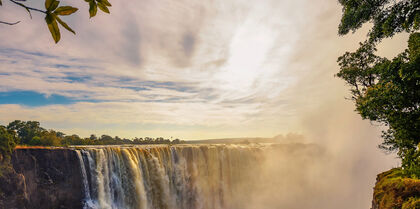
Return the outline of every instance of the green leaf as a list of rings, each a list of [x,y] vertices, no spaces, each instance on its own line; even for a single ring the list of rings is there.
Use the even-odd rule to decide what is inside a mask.
[[[60,2],[58,1],[54,1],[51,6],[48,10],[49,11],[54,11],[58,6]]]
[[[62,6],[58,8],[54,11],[55,14],[60,15],[69,15],[75,13],[78,9],[79,8],[75,8],[70,6]]]
[[[94,17],[96,15],[97,11],[97,5],[94,1],[90,1],[89,4],[89,10],[90,18]]]
[[[56,19],[58,22],[59,23],[65,28],[69,31],[73,33],[74,34],[76,34],[74,30],[72,29],[64,22],[57,16]]]
[[[109,2],[108,0],[96,0],[99,2],[103,3],[104,5],[109,7],[112,6]]]
[[[56,44],[57,43],[58,43],[61,37],[57,22],[56,20],[56,16],[53,14],[47,14],[46,18],[45,16],[46,23],[47,21],[48,28]]]
[[[50,8],[50,7],[55,0],[45,0],[45,9],[49,10],[47,9]]]
[[[47,11],[53,11],[57,8],[60,3],[59,1],[55,0],[45,0],[45,9],[47,9]]]
[[[45,20],[47,24],[51,24],[55,19],[55,16],[50,13],[47,13],[46,18],[45,16]]]
[[[51,11],[55,10],[58,6],[60,2],[56,0],[46,0],[45,2],[45,6],[47,10],[47,11]]]
[[[101,10],[106,13],[110,13],[110,12],[107,7],[106,5],[101,2],[97,2],[99,3],[97,4],[100,9]]]

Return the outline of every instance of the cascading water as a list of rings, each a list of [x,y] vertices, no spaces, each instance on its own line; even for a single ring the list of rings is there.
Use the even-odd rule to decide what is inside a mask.
[[[242,200],[246,199],[247,191],[251,190],[256,177],[258,178],[259,164],[263,159],[264,146],[233,145],[188,145],[166,146],[156,146],[113,147],[108,146],[100,147],[84,147],[76,149],[80,162],[82,173],[85,198],[84,209],[229,209],[244,208]]]

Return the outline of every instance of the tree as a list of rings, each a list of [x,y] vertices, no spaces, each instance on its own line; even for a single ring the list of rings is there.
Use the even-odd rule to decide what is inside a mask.
[[[384,141],[379,147],[388,151],[396,151],[402,160],[402,166],[407,173],[420,176],[420,153],[419,148],[420,144],[420,33],[414,32],[419,29],[420,17],[420,1],[414,0],[393,2],[386,0],[338,0],[343,6],[343,14],[339,28],[339,34],[344,35],[351,31],[355,31],[368,21],[374,24],[368,34],[368,39],[354,52],[347,52],[337,59],[341,70],[336,75],[346,81],[350,88],[351,94],[356,106],[356,111],[364,118],[384,125],[388,128],[382,134]],[[377,44],[384,38],[390,37],[403,31],[411,33],[408,42],[408,49],[391,60],[375,55]]]
[[[61,140],[61,144],[64,145],[84,145],[90,142],[88,141],[87,141],[81,138],[77,135],[74,134],[70,136],[66,136]]]
[[[58,131],[57,130],[56,135],[57,137],[62,138],[66,135],[65,133]]]
[[[74,30],[65,23],[59,16],[66,16],[74,14],[79,9],[71,6],[60,6],[59,8],[60,1],[54,0],[45,0],[45,8],[44,10],[36,8],[30,7],[23,3],[27,0],[6,0],[25,9],[29,14],[32,20],[32,11],[36,12],[45,13],[45,21],[52,36],[56,44],[60,41],[61,37],[60,30],[57,24],[59,24],[64,28],[74,34],[76,34]],[[109,8],[107,8],[112,6],[107,0],[85,0],[89,5],[89,10],[90,18],[94,17],[97,13],[97,7],[101,10],[106,13],[110,13]],[[12,25],[16,25],[21,21],[14,22],[10,22],[0,21],[1,24]],[[2,1],[5,0],[0,0],[0,6],[2,6]]]
[[[373,26],[368,35],[369,37],[369,42],[373,43],[378,42],[384,38],[391,37],[397,33],[405,31],[411,33],[419,29],[420,25],[420,1],[416,0],[397,1],[383,0],[338,0],[343,7],[343,12],[340,24],[338,28],[339,35],[344,35],[351,31],[354,32],[361,27],[364,23],[369,22],[373,23]]]
[[[97,140],[98,139],[95,134],[91,134],[89,138],[91,140]]]
[[[19,139],[19,143],[24,144],[30,144],[31,139],[36,136],[40,137],[41,135],[45,130],[44,128],[40,127],[40,123],[37,121],[24,121],[16,120],[12,122],[7,126],[8,131],[9,130],[14,131]]]
[[[0,162],[6,159],[6,160],[9,158],[12,153],[15,146],[16,146],[16,142],[14,134],[10,131],[6,129],[6,127],[0,125]]]
[[[41,145],[46,146],[60,146],[61,144],[61,140],[58,136],[57,138],[57,132],[53,131],[55,130],[49,130],[51,131],[46,131],[42,132],[40,139],[41,141]]]
[[[180,144],[180,141],[177,137],[176,139],[172,141],[172,144]]]

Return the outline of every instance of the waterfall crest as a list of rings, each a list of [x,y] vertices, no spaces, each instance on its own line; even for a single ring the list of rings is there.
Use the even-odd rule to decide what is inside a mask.
[[[265,146],[235,145],[184,145],[170,146],[161,145],[155,146],[116,147],[111,146],[97,147],[80,147],[76,149],[82,172],[85,200],[84,209],[230,209],[243,208],[244,202],[239,200],[246,199],[247,192],[252,188],[252,184],[258,176],[258,167],[263,158],[262,154],[266,148]]]

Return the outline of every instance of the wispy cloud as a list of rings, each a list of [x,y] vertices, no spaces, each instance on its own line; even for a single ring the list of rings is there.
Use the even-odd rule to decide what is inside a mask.
[[[241,135],[246,128],[254,129],[254,135],[269,136],[284,131],[302,132],[301,122],[307,114],[329,105],[327,101],[342,100],[346,92],[341,82],[332,76],[337,71],[336,57],[363,39],[365,30],[351,37],[339,38],[336,33],[341,11],[337,3],[318,1],[242,1],[238,0],[205,2],[188,0],[174,1],[159,1],[141,0],[128,3],[120,1],[113,2],[112,15],[101,14],[89,20],[86,4],[82,1],[64,2],[81,8],[78,13],[65,19],[77,32],[76,37],[64,31],[62,40],[59,45],[54,44],[40,14],[35,14],[33,20],[26,20],[14,27],[1,26],[0,40],[8,40],[0,42],[0,92],[34,92],[44,97],[44,107],[29,108],[25,106],[13,105],[22,103],[4,101],[1,109],[8,109],[8,117],[0,117],[3,123],[16,118],[22,112],[32,115],[33,119],[42,120],[50,124],[57,124],[59,119],[46,118],[40,115],[66,115],[67,111],[72,113],[64,121],[78,121],[93,111],[92,119],[101,124],[112,117],[119,121],[137,121],[140,127],[146,124],[182,124],[186,126],[199,126],[214,127],[223,125],[232,130],[229,134]],[[8,7],[7,11],[0,13],[0,19],[18,15],[24,19],[27,12],[6,3],[2,9]],[[69,102],[47,101],[55,96],[66,98]],[[36,6],[43,6],[36,2],[30,2]]]
[[[185,1],[160,3],[145,1],[129,3],[114,2],[112,16],[99,16],[91,22],[84,20],[87,14],[82,14],[69,20],[79,34],[75,37],[64,37],[60,45],[54,46],[48,43],[49,34],[45,28],[32,31],[40,35],[41,39],[27,42],[29,37],[26,32],[33,29],[19,26],[1,34],[0,38],[10,39],[13,34],[20,34],[9,42],[1,44],[0,57],[2,61],[0,68],[0,91],[34,91],[46,96],[57,95],[79,102],[88,101],[93,105],[104,104],[126,104],[131,107],[138,106],[147,112],[159,112],[159,119],[163,124],[166,118],[170,118],[171,123],[196,124],[204,125],[227,124],[225,119],[218,117],[223,116],[233,122],[243,124],[271,118],[265,116],[263,106],[272,103],[277,103],[278,98],[295,79],[286,70],[289,50],[297,39],[297,32],[285,31],[284,28],[293,24],[290,19],[281,19],[281,12],[276,19],[272,16],[279,5],[274,1],[265,2],[254,7],[239,1],[218,1],[211,3]],[[83,108],[88,108],[80,104],[78,111],[73,111],[73,117],[86,115]],[[142,114],[133,111],[129,118],[121,118],[132,121],[132,117],[144,118]],[[290,110],[277,111],[277,117],[288,117]],[[40,20],[34,18],[33,23],[42,24]],[[75,105],[68,103],[62,108],[68,108]],[[114,116],[123,117],[116,111]],[[50,107],[37,111],[45,111]]]

